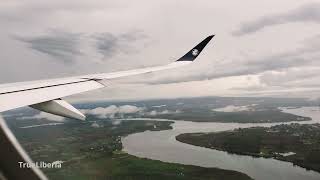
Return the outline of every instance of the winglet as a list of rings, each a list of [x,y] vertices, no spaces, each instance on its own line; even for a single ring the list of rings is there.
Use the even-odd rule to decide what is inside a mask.
[[[206,38],[201,42],[193,48],[187,53],[179,59],[176,61],[194,61],[195,59],[201,52],[204,48],[215,35],[211,35]]]

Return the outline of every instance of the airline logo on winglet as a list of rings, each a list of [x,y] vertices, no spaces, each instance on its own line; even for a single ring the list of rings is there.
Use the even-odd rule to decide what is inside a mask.
[[[210,41],[214,36],[215,35],[211,35],[206,38],[201,42],[193,48],[187,53],[179,59],[176,61],[194,61],[195,59],[201,52],[204,48]]]
[[[192,54],[193,56],[197,56],[199,52],[197,49],[193,49],[192,52]]]

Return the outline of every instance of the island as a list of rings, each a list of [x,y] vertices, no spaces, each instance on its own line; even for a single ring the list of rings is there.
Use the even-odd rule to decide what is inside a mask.
[[[268,127],[237,128],[231,131],[227,131],[210,133],[187,133],[176,136],[176,140],[185,143],[208,148],[224,151],[235,154],[246,155],[257,157],[272,158],[283,161],[291,162],[295,165],[319,172],[320,172],[320,124],[301,124],[293,123],[288,125],[278,125],[267,128]]]

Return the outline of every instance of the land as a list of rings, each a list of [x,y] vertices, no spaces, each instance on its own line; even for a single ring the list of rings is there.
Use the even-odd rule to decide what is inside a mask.
[[[235,123],[271,123],[280,122],[301,121],[308,121],[312,118],[299,116],[287,113],[285,113],[278,109],[251,110],[251,111],[227,112],[220,112],[211,110],[199,109],[190,109],[185,111],[182,113],[169,114],[161,115],[157,115],[156,118],[159,118],[175,120],[181,120],[197,122],[212,122]],[[150,115],[146,117],[152,118]]]
[[[113,105],[120,106],[129,105],[145,109],[144,110],[136,113],[126,114],[116,114],[111,118],[145,118],[166,119],[199,122],[212,122],[235,123],[270,123],[279,122],[302,121],[307,121],[312,120],[308,117],[304,117],[282,112],[278,107],[290,107],[295,108],[303,106],[317,106],[316,102],[309,101],[305,99],[297,98],[260,98],[238,97],[199,97],[197,98],[186,98],[142,101],[126,102],[128,101],[120,102],[103,102],[92,104],[79,104],[77,108],[84,109],[93,109],[97,107],[107,107]],[[227,112],[217,110],[229,106],[234,106],[236,110]]]
[[[202,122],[227,122],[250,123],[264,123],[298,121],[307,121],[312,119],[282,112],[278,107],[289,107],[312,106],[316,103],[302,99],[268,98],[203,97],[205,98],[183,98],[179,99],[126,102],[97,102],[74,105],[79,109],[107,108],[111,106],[121,107],[128,105],[143,110],[133,113],[115,113],[104,116],[95,115],[87,113],[87,121],[81,122],[67,119],[61,124],[53,124],[52,118],[35,118],[39,112],[31,109],[22,109],[4,113],[6,119],[14,133],[27,151],[34,160],[48,162],[63,161],[62,169],[43,169],[50,179],[131,179],[198,179],[251,179],[246,175],[239,172],[214,168],[207,168],[170,163],[135,157],[122,151],[121,138],[130,134],[149,130],[156,131],[170,129],[171,121],[146,121],[139,118],[183,120]],[[260,153],[243,150],[239,151],[230,146],[228,152],[266,157],[275,157],[282,160],[280,154],[276,155],[266,148]],[[236,110],[231,112],[220,110],[229,106],[234,106]],[[211,143],[208,147],[226,151],[226,146],[211,147]],[[295,156],[287,156],[286,160],[299,164],[297,159],[287,159]],[[139,120],[133,121],[118,121],[126,118],[134,118]],[[29,125],[44,124],[44,126],[28,128]],[[206,142],[204,137],[203,143],[198,145],[205,146]],[[245,144],[247,139],[240,142]],[[194,143],[191,139],[190,144]],[[279,150],[274,152],[283,152]]]
[[[94,116],[89,116],[87,122],[68,121],[63,124],[30,128],[18,128],[20,121],[10,121],[11,127],[18,139],[34,161],[42,161],[46,162],[63,161],[61,169],[42,169],[50,179],[73,179],[80,180],[84,179],[125,180],[161,180],[165,179],[176,180],[189,179],[193,180],[222,179],[230,179],[248,180],[252,178],[242,173],[234,171],[215,168],[206,168],[194,166],[170,163],[136,157],[128,154],[122,151],[121,137],[131,134],[148,130],[157,131],[171,129],[171,121],[145,121],[141,120],[133,121],[124,121],[96,120]],[[34,120],[25,120],[22,125],[29,125]]]
[[[289,125],[278,125],[267,128],[263,127],[241,128],[229,131],[210,133],[193,133],[181,134],[176,137],[177,140],[181,142],[203,147],[224,151],[231,153],[243,155],[248,155],[256,157],[273,158],[284,161],[287,161],[310,170],[314,170],[320,173],[320,124],[309,124],[303,125],[294,123]]]
[[[88,110],[98,108],[103,110],[108,108],[113,109],[118,107],[129,106],[140,110],[135,112],[129,113],[118,112],[109,114],[105,117],[101,117],[97,114],[93,119],[103,120],[107,119],[112,120],[116,119],[137,118],[166,119],[199,122],[211,122],[234,123],[271,123],[280,122],[303,121],[310,121],[312,118],[299,116],[283,112],[278,107],[285,107],[296,108],[304,106],[318,106],[319,102],[298,98],[260,98],[238,97],[199,97],[197,98],[189,98],[169,99],[159,100],[137,101],[126,101],[120,102],[116,101],[112,102],[100,102],[77,104],[75,105],[77,109]],[[22,112],[17,111],[16,114],[23,114],[24,117],[34,114],[36,112],[25,108]],[[233,107],[233,111],[222,110],[225,108],[228,110],[228,107]],[[37,119],[38,123],[44,122],[44,119]],[[85,114],[88,116],[91,114]]]

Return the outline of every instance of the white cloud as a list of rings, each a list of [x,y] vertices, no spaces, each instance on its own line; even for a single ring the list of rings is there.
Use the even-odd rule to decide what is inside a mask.
[[[145,109],[140,107],[129,105],[118,106],[114,105],[111,105],[107,107],[100,107],[93,109],[84,109],[80,111],[86,114],[95,115],[99,117],[100,118],[114,118],[117,116],[121,116],[127,114],[131,114],[139,112],[141,112]]]
[[[235,112],[248,111],[252,111],[254,110],[254,106],[257,104],[253,104],[251,105],[243,106],[239,106],[229,105],[225,107],[220,108],[212,109],[213,111],[226,112]]]
[[[174,111],[167,110],[159,111],[153,110],[150,112],[144,113],[147,115],[154,116],[168,114],[173,114],[180,113],[182,112],[178,110]]]
[[[136,116],[140,116],[142,117],[146,115],[148,116],[152,116],[168,114],[172,114],[181,113],[181,111],[179,110],[173,111],[165,109],[163,110],[153,110],[149,111],[145,108],[143,107],[139,107],[131,105],[123,105],[121,106],[111,105],[107,107],[100,107],[93,109],[82,109],[81,112],[82,112],[89,115],[94,115],[100,118],[112,118],[110,119],[117,118],[124,118],[124,115],[128,115],[133,114]],[[117,125],[121,123],[121,121],[115,120],[111,122],[115,125]]]
[[[97,128],[101,127],[97,122],[93,122],[91,125],[91,127]]]
[[[113,120],[112,123],[114,125],[120,125],[122,122],[122,120]]]

